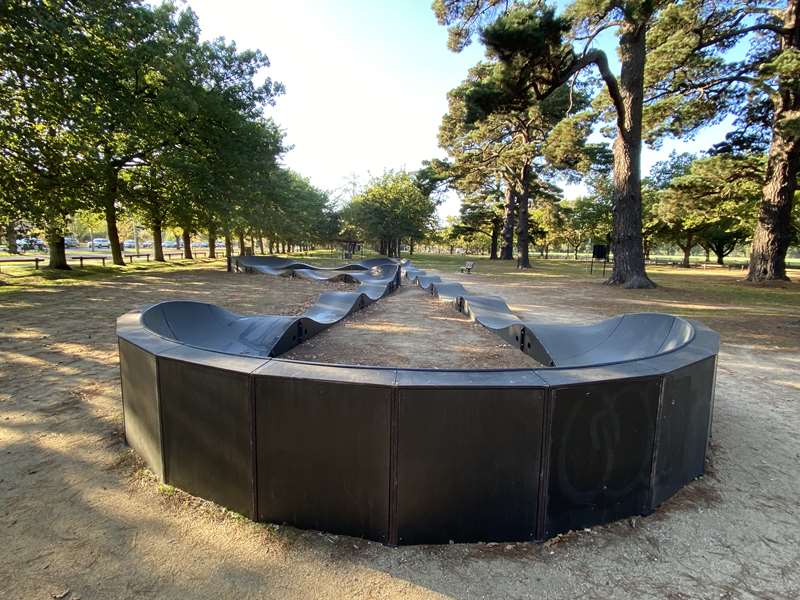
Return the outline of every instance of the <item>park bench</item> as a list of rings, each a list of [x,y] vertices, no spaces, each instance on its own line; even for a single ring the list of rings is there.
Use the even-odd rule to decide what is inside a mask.
[[[67,255],[67,261],[74,260],[78,260],[81,268],[84,266],[84,260],[98,260],[102,261],[102,265],[105,266],[106,260],[112,258],[105,255]]]
[[[35,266],[35,270],[39,268],[39,263],[48,259],[47,258],[38,256],[27,257],[25,256],[11,256],[9,257],[0,257],[0,263],[26,263],[33,262]]]
[[[475,265],[474,261],[466,261],[464,265],[460,268],[460,272],[463,273],[471,273],[475,266]]]

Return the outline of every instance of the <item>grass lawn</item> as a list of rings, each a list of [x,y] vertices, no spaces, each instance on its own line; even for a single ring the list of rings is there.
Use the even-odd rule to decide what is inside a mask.
[[[702,320],[735,339],[745,332],[747,343],[797,347],[800,343],[800,270],[789,270],[790,282],[778,282],[765,285],[746,283],[743,270],[715,267],[690,269],[660,265],[650,265],[647,271],[658,287],[652,290],[627,290],[603,286],[602,264],[595,263],[592,274],[586,261],[534,258],[532,269],[518,270],[515,261],[490,260],[485,257],[442,254],[415,254],[407,257],[418,267],[437,271],[442,277],[475,283],[477,292],[483,286],[515,303],[524,304],[524,298],[541,296],[545,287],[549,297],[555,289],[562,299],[577,310],[591,310],[601,316],[626,312],[659,311]],[[76,263],[70,271],[58,271],[45,268],[34,269],[32,265],[0,265],[0,295],[46,287],[79,285],[83,282],[112,280],[132,274],[157,273],[167,275],[172,272],[201,269],[225,269],[225,259],[173,259],[164,263],[139,261],[121,266],[88,263],[81,269]],[[339,265],[345,262],[338,251],[318,250],[282,256],[323,266]],[[461,275],[458,269],[468,260],[476,262],[472,275]],[[363,258],[377,256],[371,252],[365,252]],[[361,255],[355,255],[353,261],[361,260]]]
[[[800,474],[797,457],[800,317],[800,283],[759,286],[741,283],[741,271],[656,267],[649,270],[659,287],[653,290],[626,290],[604,286],[599,272],[589,276],[584,262],[536,259],[531,270],[478,257],[474,274],[459,274],[465,256],[414,255],[414,263],[477,292],[501,295],[524,318],[585,323],[614,313],[653,310],[698,317],[722,333],[709,472],[649,515],[567,534],[544,544],[467,544],[390,548],[353,538],[253,522],[158,482],[123,443],[115,318],[136,307],[173,298],[209,302],[243,314],[300,314],[332,285],[300,279],[226,273],[224,258],[100,267],[98,263],[64,272],[3,265],[0,307],[0,517],[5,535],[0,544],[0,579],[10,598],[143,597],[409,598],[548,597],[662,598],[731,597],[730,590],[743,590],[752,598],[795,598],[800,587],[796,558],[800,540],[800,513],[795,510]],[[508,365],[525,357],[426,294],[407,286],[298,347],[304,360],[350,359],[354,352],[371,365],[377,357],[390,365],[438,368]],[[323,265],[342,264],[338,254],[319,252],[291,257]]]

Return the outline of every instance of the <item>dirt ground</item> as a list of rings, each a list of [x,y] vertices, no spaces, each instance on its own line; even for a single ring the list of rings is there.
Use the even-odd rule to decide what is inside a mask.
[[[402,366],[408,368],[534,368],[541,365],[479,325],[471,322],[447,303],[435,301],[420,288],[407,284],[388,297],[354,314],[344,322],[323,332],[285,354],[285,358],[323,362],[380,366]]]
[[[122,442],[120,397],[114,320],[137,305],[172,298],[201,299],[244,313],[302,311],[326,285],[299,280],[225,274],[218,264],[168,273],[139,273],[114,280],[0,295],[0,598],[83,598],[627,598],[800,598],[800,357],[794,323],[800,314],[780,316],[778,333],[765,332],[763,315],[725,309],[712,324],[722,332],[710,473],[679,493],[651,516],[572,533],[543,544],[484,544],[390,548],[356,539],[253,522],[154,482]],[[495,344],[481,359],[505,361],[509,347],[415,289],[406,289],[338,326],[340,334],[322,333],[296,355],[347,357],[341,362],[419,361],[420,366],[452,366],[454,353],[471,365],[478,344]],[[571,286],[557,280],[513,280],[476,275],[461,277],[467,286],[504,296],[522,317],[582,322],[624,310],[680,308],[674,294],[623,292],[592,284]],[[445,344],[431,345],[431,327],[447,332]],[[366,346],[361,356],[351,356],[353,344],[340,345],[345,338]],[[380,343],[367,339],[380,332]]]

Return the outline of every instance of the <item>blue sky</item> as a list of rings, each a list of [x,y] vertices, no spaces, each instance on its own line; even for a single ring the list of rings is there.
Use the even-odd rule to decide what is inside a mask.
[[[415,169],[427,158],[444,156],[437,143],[438,124],[447,107],[445,94],[465,77],[468,68],[481,59],[484,51],[477,42],[458,55],[446,48],[446,29],[437,24],[428,0],[295,0],[291,2],[268,0],[188,0],[188,4],[198,16],[205,39],[222,36],[236,41],[240,48],[258,48],[268,55],[272,64],[268,75],[286,85],[286,92],[268,112],[287,132],[287,142],[293,146],[284,163],[311,179],[316,186],[347,197],[354,176],[364,183],[370,174],[380,174],[386,169]],[[644,172],[675,149],[680,152],[702,150],[723,139],[729,125],[723,123],[700,132],[692,141],[667,141],[658,152],[645,149],[643,157]],[[458,200],[452,196],[439,208],[441,218],[458,213]],[[565,195],[570,198],[582,192],[581,186],[565,186]]]

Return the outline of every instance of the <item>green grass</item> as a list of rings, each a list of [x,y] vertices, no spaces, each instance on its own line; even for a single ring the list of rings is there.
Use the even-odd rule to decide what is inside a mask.
[[[0,295],[4,294],[31,291],[45,287],[79,285],[89,282],[110,281],[120,277],[147,272],[167,273],[192,269],[225,269],[225,258],[188,260],[175,258],[162,263],[153,261],[135,261],[124,266],[113,265],[108,260],[105,267],[97,263],[85,263],[82,268],[76,263],[70,263],[71,270],[48,269],[45,265],[36,270],[32,264],[23,263],[18,265],[14,264],[0,263]]]
[[[637,298],[686,304],[687,317],[707,314],[709,305],[723,311],[725,307],[750,307],[761,314],[799,310],[800,304],[800,270],[789,271],[794,282],[769,285],[752,285],[742,281],[744,275],[741,270],[686,268],[659,265],[648,267],[648,273],[660,288],[650,291],[634,291],[611,289],[606,294],[609,300],[624,298]],[[532,258],[532,269],[516,269],[516,261],[490,260],[484,256],[416,253],[412,256],[404,255],[420,268],[438,270],[445,278],[449,273],[456,274],[468,259],[476,263],[474,274],[492,279],[499,284],[598,284],[603,281],[602,263],[595,263],[594,272],[590,274],[587,261]],[[139,261],[121,266],[86,263],[83,268],[74,267],[68,271],[51,270],[47,268],[34,269],[32,265],[0,265],[0,295],[57,286],[79,285],[90,282],[109,281],[132,274],[149,273],[165,274],[190,269],[225,269],[225,259],[175,259],[163,263]],[[281,256],[322,266],[336,266],[344,263],[340,251],[320,250]],[[372,252],[365,252],[364,259],[377,255]],[[692,304],[707,306],[693,310]],[[361,259],[360,254],[353,257],[353,261]],[[612,266],[607,264],[607,274]]]
[[[613,296],[641,294],[676,300],[695,298],[703,303],[724,306],[777,307],[788,310],[800,310],[800,270],[789,270],[791,283],[780,282],[768,285],[756,285],[744,282],[744,271],[715,268],[710,269],[673,267],[661,265],[647,266],[648,275],[660,287],[653,291],[615,290]],[[437,269],[445,278],[448,273],[457,273],[467,260],[476,262],[473,273],[511,283],[520,283],[533,280],[569,281],[579,283],[603,282],[603,264],[596,262],[590,275],[588,262],[569,260],[532,258],[532,269],[521,270],[516,268],[516,261],[490,260],[484,257],[442,254],[416,254],[410,258],[417,267],[425,269]],[[607,264],[606,275],[610,273],[611,265]]]

